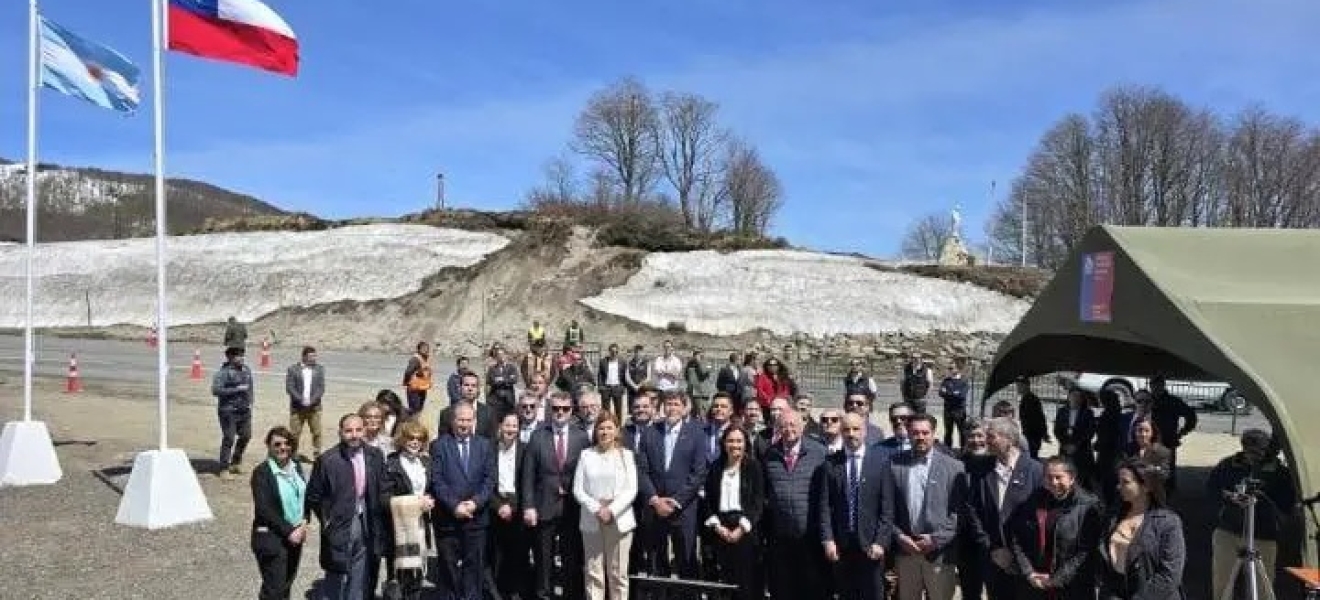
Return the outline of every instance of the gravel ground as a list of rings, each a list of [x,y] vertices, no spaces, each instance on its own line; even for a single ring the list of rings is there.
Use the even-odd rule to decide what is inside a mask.
[[[203,474],[199,478],[216,518],[212,522],[152,532],[114,525],[114,518],[133,455],[155,442],[155,395],[150,386],[129,384],[91,385],[83,394],[61,394],[63,381],[39,380],[35,417],[46,421],[56,439],[65,477],[54,487],[0,488],[0,600],[92,598],[97,599],[204,600],[255,597],[259,574],[247,547],[251,508],[246,477],[224,482],[207,473],[218,439],[212,406],[205,385],[178,378],[171,389],[171,445],[186,448]],[[1215,505],[1203,502],[1198,494],[1209,466],[1237,445],[1222,433],[1198,433],[1190,436],[1181,452],[1183,493],[1177,503],[1188,524],[1188,547],[1192,550],[1187,577],[1189,599],[1208,598],[1209,526]],[[340,395],[327,400],[327,446],[333,438],[334,415],[353,410],[376,391],[371,387],[336,382]],[[15,377],[0,383],[0,421],[21,417],[21,386]],[[253,433],[259,436],[270,426],[284,421],[284,401],[259,398]],[[320,575],[314,551],[305,555],[294,595],[301,599]],[[247,462],[257,462],[265,450],[255,439]],[[307,546],[314,550],[319,542],[314,531]]]

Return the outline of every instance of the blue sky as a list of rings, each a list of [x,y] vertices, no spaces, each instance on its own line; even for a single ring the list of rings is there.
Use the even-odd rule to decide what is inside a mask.
[[[445,171],[450,203],[486,209],[514,208],[569,139],[574,116],[590,92],[628,74],[652,86],[700,93],[720,103],[723,121],[758,146],[785,183],[787,204],[774,231],[803,246],[886,255],[896,252],[904,226],[918,215],[961,203],[970,237],[979,238],[992,179],[1002,194],[1042,131],[1068,111],[1090,111],[1099,92],[1117,83],[1156,84],[1188,100],[1230,113],[1253,101],[1277,112],[1320,121],[1320,58],[1313,31],[1320,22],[1320,3],[1313,0],[821,0],[668,0],[528,2],[269,0],[300,35],[304,69],[297,80],[175,54],[166,57],[166,170],[258,196],[282,207],[333,217],[403,214],[433,203],[435,171]],[[41,160],[146,172],[151,169],[151,112],[127,119],[46,91],[42,94]],[[143,67],[145,89],[150,78],[149,0],[43,0],[44,14],[82,35],[116,47]],[[24,153],[26,3],[11,0],[0,4],[0,154],[18,160]]]

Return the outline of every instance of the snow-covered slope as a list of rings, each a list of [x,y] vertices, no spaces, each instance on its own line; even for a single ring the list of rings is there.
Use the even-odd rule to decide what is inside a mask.
[[[734,335],[763,328],[782,335],[799,332],[817,336],[854,333],[906,332],[920,333],[934,330],[1003,333],[1014,327],[1030,305],[1024,301],[973,285],[873,269],[857,258],[798,251],[747,251],[725,254],[704,252],[648,254],[640,271],[625,284],[581,301],[596,310],[621,316],[655,327],[664,327],[674,321],[684,322],[689,331],[718,335]]]
[[[374,224],[311,232],[235,233],[170,238],[168,271],[170,323],[189,324],[221,321],[231,315],[247,321],[286,306],[307,306],[344,300],[367,301],[401,296],[418,290],[423,279],[447,267],[469,267],[510,242],[500,235],[436,228],[422,225]],[[38,244],[35,266],[37,275],[36,325],[40,327],[87,326],[89,310],[93,327],[121,324],[149,325],[155,318],[155,240],[143,239]],[[0,327],[22,327],[24,314],[24,246],[0,246]]]
[[[143,184],[99,179],[71,169],[44,169],[37,172],[37,183],[46,201],[57,199],[58,210],[66,212],[81,212],[92,206],[117,202],[124,195],[141,192],[145,189]],[[26,164],[0,165],[0,198],[22,199],[26,197]]]

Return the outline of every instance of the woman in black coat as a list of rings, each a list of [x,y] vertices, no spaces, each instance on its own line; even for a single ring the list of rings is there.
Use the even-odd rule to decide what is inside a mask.
[[[1094,600],[1096,592],[1095,571],[1095,551],[1103,526],[1103,513],[1100,501],[1095,496],[1078,485],[1078,475],[1074,466],[1065,458],[1055,457],[1046,461],[1043,486],[1011,516],[1008,524],[1010,545],[1019,579],[1015,598],[1019,600]]]
[[[747,600],[760,598],[757,557],[759,529],[765,495],[762,470],[749,451],[749,436],[742,428],[728,427],[720,438],[721,456],[708,472],[705,487],[705,500],[701,505],[704,515],[703,525],[711,530],[709,538],[714,544],[714,553],[720,582],[739,586],[737,598]],[[736,490],[737,497],[725,498],[725,490]]]
[[[295,460],[294,435],[286,427],[278,426],[266,433],[265,441],[268,451],[268,459],[259,464],[252,472],[251,482],[254,510],[251,538],[251,546],[261,574],[260,600],[288,600],[300,561],[307,530],[303,507],[306,487],[305,475]]]
[[[429,445],[430,436],[426,427],[414,419],[409,419],[400,426],[395,445],[398,449],[386,458],[385,469],[386,491],[389,498],[414,495],[421,497],[424,511],[421,524],[423,539],[430,534],[429,522],[426,516],[434,506],[434,500],[424,492],[428,489],[431,459],[425,452]],[[392,511],[387,511],[390,523],[389,531],[391,540],[385,551],[388,580],[386,586],[387,597],[395,596],[407,599],[420,598],[422,583],[422,569],[408,568],[396,568],[396,561],[409,557],[412,561],[425,560],[424,548],[407,545],[408,551],[417,553],[410,557],[399,556]]]
[[[1182,581],[1186,552],[1182,523],[1178,515],[1166,506],[1163,469],[1130,459],[1117,469],[1120,506],[1104,530],[1099,547],[1101,559],[1099,599],[1104,600],[1169,600],[1183,597]]]

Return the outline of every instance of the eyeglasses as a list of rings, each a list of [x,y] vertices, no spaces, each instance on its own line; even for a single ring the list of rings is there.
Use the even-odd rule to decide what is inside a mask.
[[[523,404],[518,407],[521,409],[533,409],[537,408],[537,405],[533,404]]]
[[[866,401],[847,401],[844,406],[851,407],[858,407],[866,405]]]
[[[551,409],[557,413],[568,413],[572,411],[572,406],[555,406]]]
[[[896,416],[891,416],[890,419],[891,423],[905,423],[911,420],[911,416],[903,415]]]
[[[838,417],[821,417],[820,420],[823,423],[832,423],[839,422],[841,419]]]
[[[413,441],[421,442],[425,442],[426,440],[424,437],[420,436],[409,436],[406,441],[410,442]]]

